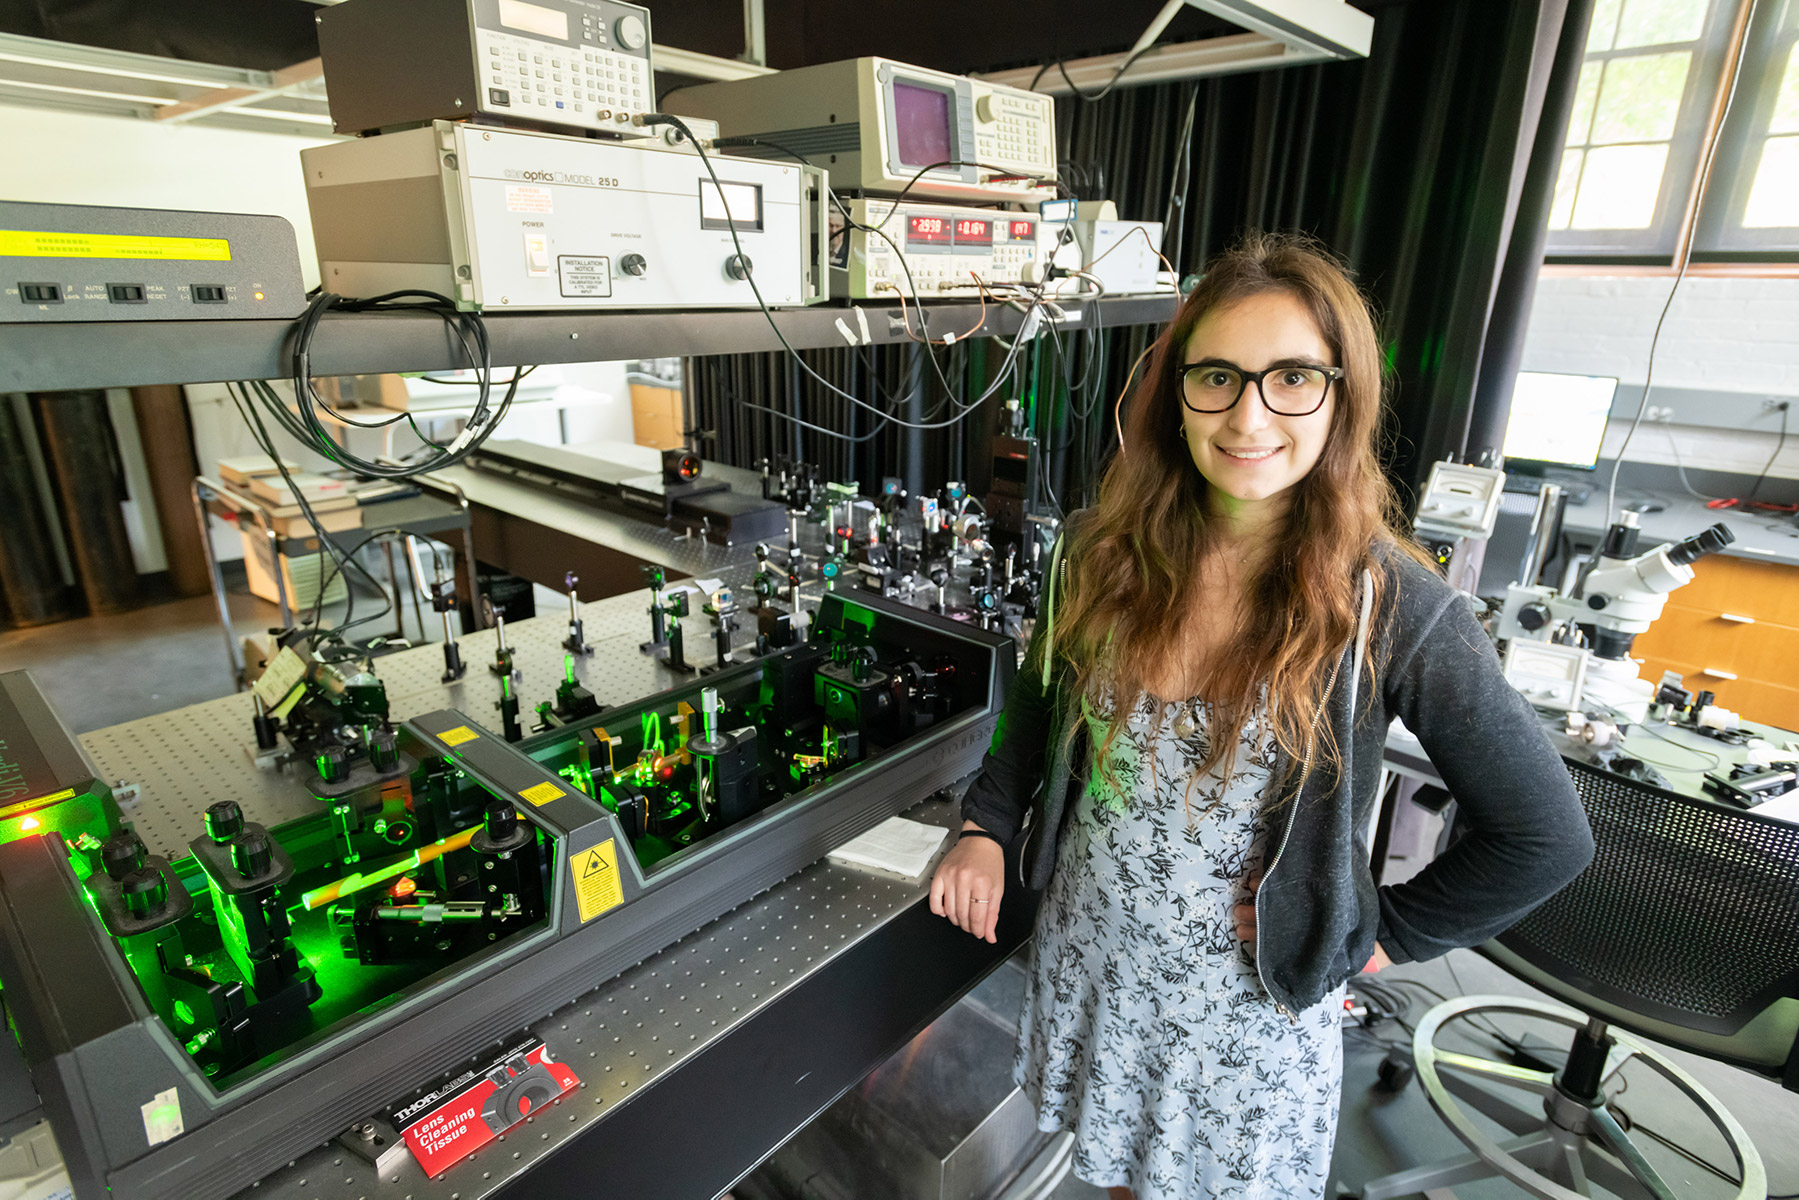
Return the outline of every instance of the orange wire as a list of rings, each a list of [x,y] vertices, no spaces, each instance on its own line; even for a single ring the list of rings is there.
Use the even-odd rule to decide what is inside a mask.
[[[1121,455],[1126,454],[1122,432],[1121,415],[1122,403],[1129,390],[1136,371],[1157,343],[1153,340],[1134,362],[1114,405],[1114,422]]]
[[[1142,224],[1135,224],[1129,232],[1082,269],[1089,271],[1102,260],[1129,240],[1131,233],[1140,233],[1160,262],[1168,271],[1178,291],[1179,278],[1175,273],[1171,263],[1149,237],[1146,226]]]
[[[972,269],[968,272],[975,281],[980,293],[980,312],[977,324],[965,334],[959,335],[958,340],[972,336],[984,326],[987,314],[987,289],[976,273]]]
[[[893,289],[898,297],[902,313],[902,324],[907,335],[911,340],[927,344],[928,340],[913,333],[905,298],[905,292],[894,283],[886,280],[886,286]]]
[[[984,325],[987,314],[987,304],[985,294],[981,298],[981,306],[979,318],[976,325],[964,334],[952,336],[948,341],[921,337],[912,332],[904,291],[890,281],[886,281],[886,286],[893,289],[898,297],[902,313],[902,322],[908,337],[915,341],[928,345],[947,345],[974,335]],[[924,301],[920,298],[915,297],[919,302],[921,317],[921,328],[923,324]],[[985,290],[976,274],[971,270],[970,275],[974,277],[978,286]]]

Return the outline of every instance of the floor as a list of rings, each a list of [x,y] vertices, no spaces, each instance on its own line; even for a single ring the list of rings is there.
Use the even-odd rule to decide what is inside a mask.
[[[75,732],[84,732],[230,693],[232,682],[212,599],[206,595],[147,608],[124,616],[82,619],[34,629],[0,632],[0,670],[29,668]],[[1378,1089],[1376,1072],[1386,1050],[1359,1033],[1347,1040],[1343,1100],[1329,1195],[1349,1191],[1378,1174],[1454,1155],[1464,1149],[1430,1107],[1415,1081],[1395,1095]],[[1773,1198],[1799,1196],[1799,1098],[1773,1084],[1702,1058],[1673,1051],[1671,1056],[1716,1096],[1723,1098],[1756,1143],[1764,1159]],[[1432,1001],[1423,988],[1449,996],[1469,994],[1536,995],[1533,991],[1473,952],[1459,951],[1439,961],[1390,968],[1379,977],[1419,996],[1409,1012],[1414,1021]],[[1722,1165],[1723,1145],[1687,1104],[1637,1064],[1622,1072],[1628,1086],[1621,1103],[1635,1122],[1687,1145],[1700,1156]],[[1736,1189],[1646,1137],[1638,1137],[1648,1156],[1683,1200],[1734,1196]],[[242,593],[241,581],[229,600],[238,633],[252,632],[276,620],[276,608]],[[1527,1194],[1513,1185],[1495,1181],[1457,1187],[1459,1200],[1507,1200]],[[1106,1194],[1071,1177],[1054,1194],[1054,1200],[1098,1200]],[[557,612],[561,597],[538,588],[538,612]],[[1526,1021],[1501,1017],[1497,1023],[1508,1033],[1526,1032]],[[1534,1028],[1543,1044],[1566,1039],[1544,1025]],[[1492,1043],[1477,1036],[1463,1042],[1473,1052],[1487,1051]],[[1398,1030],[1376,1030],[1374,1036],[1404,1037]],[[407,631],[417,633],[408,606]]]
[[[1341,1195],[1380,1175],[1453,1156],[1466,1150],[1433,1110],[1415,1080],[1395,1095],[1380,1088],[1376,1072],[1386,1052],[1352,1036],[1346,1042],[1343,1100],[1327,1198]],[[1799,1195],[1799,1098],[1771,1082],[1702,1057],[1662,1047],[1675,1062],[1724,1103],[1749,1134],[1762,1157],[1772,1199]],[[1645,1127],[1680,1142],[1723,1169],[1732,1169],[1724,1144],[1688,1103],[1645,1067],[1632,1064],[1620,1072],[1627,1085],[1619,1103],[1639,1130]],[[1542,998],[1540,994],[1473,951],[1456,951],[1440,960],[1388,968],[1377,976],[1383,982],[1408,980],[1450,996],[1488,994]],[[1736,1196],[1737,1189],[1640,1133],[1635,1139],[1681,1200],[1711,1200]],[[1547,1024],[1502,1015],[1495,1022],[1504,1033],[1530,1035],[1532,1045],[1566,1044],[1566,1032]],[[1508,1182],[1496,1180],[1456,1187],[1452,1195],[1460,1200],[1512,1200],[1529,1194]],[[1107,1194],[1070,1176],[1052,1195],[1052,1200],[1102,1200]],[[1466,1038],[1457,1048],[1485,1055],[1493,1051],[1491,1039]],[[1409,1013],[1414,1023],[1435,999],[1421,996]],[[1399,1030],[1391,1030],[1392,1039],[1410,1043]],[[1479,1123],[1501,1137],[1498,1127],[1481,1119]],[[1429,1200],[1447,1200],[1449,1193],[1432,1193]]]

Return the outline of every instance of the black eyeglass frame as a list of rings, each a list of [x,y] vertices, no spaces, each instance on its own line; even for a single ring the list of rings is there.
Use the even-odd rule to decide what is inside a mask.
[[[1253,381],[1264,406],[1271,414],[1286,416],[1306,416],[1318,412],[1330,393],[1331,386],[1343,379],[1346,373],[1343,369],[1311,363],[1287,362],[1274,364],[1258,372],[1251,372],[1232,364],[1220,361],[1204,361],[1177,365],[1174,370],[1177,390],[1183,407],[1195,413],[1212,414],[1228,412],[1238,404]],[[1287,369],[1300,369],[1321,371],[1325,376],[1325,383],[1314,406],[1302,412],[1291,412],[1278,409],[1269,404],[1263,384],[1265,375]],[[1185,394],[1185,378],[1192,371],[1206,368],[1230,370],[1239,374],[1241,378],[1239,389],[1230,404],[1218,409],[1199,409],[1189,403]]]

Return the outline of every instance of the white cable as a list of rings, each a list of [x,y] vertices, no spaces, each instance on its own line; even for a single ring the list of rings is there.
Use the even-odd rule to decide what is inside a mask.
[[[1718,141],[1729,116],[1741,77],[1740,72],[1759,0],[1750,0],[1734,62],[1731,66],[1731,79],[1720,118],[1707,141],[1698,176],[1698,187],[1693,204],[1694,219],[1689,222],[1684,243],[1680,248],[1680,266],[1653,332],[1646,366],[1644,386],[1637,411],[1617,452],[1608,482],[1604,528],[1609,529],[1612,523],[1618,474],[1626,451],[1644,416],[1652,387],[1655,355],[1664,324],[1691,260],[1691,249],[1697,233],[1697,215],[1703,204]]]

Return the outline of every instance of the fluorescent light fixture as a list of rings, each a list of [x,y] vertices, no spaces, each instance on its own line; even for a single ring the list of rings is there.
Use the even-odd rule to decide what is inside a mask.
[[[1195,7],[1283,43],[1296,50],[1339,59],[1364,58],[1370,53],[1374,18],[1342,0],[1189,0]]]
[[[982,74],[986,81],[1053,94],[1102,88],[1117,78],[1117,86],[1132,86],[1367,56],[1371,47],[1374,19],[1343,0],[1169,0],[1131,51],[1068,61],[1053,69],[1029,67]],[[1247,28],[1246,33],[1160,46],[1151,45],[1186,3]]]

